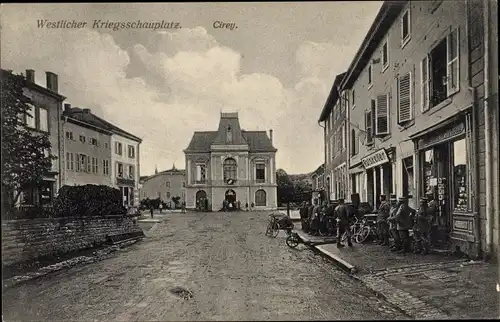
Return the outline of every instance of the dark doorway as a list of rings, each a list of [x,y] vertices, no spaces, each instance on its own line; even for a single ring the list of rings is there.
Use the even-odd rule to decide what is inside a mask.
[[[225,195],[225,199],[227,203],[228,208],[231,209],[236,209],[236,194],[234,190],[230,189],[226,191]]]
[[[207,199],[207,195],[205,191],[203,190],[198,190],[196,194],[196,208],[199,209],[204,209],[205,205],[205,200]]]

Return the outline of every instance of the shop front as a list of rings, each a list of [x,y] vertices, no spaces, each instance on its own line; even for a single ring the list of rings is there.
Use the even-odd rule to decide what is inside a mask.
[[[378,209],[380,205],[380,195],[384,194],[388,196],[394,192],[393,181],[393,164],[395,156],[395,148],[385,149],[383,148],[367,156],[361,160],[366,172],[366,190],[367,200],[373,207]]]
[[[475,253],[479,251],[478,224],[478,214],[474,211],[476,202],[474,198],[476,190],[475,185],[476,179],[473,159],[475,147],[472,145],[471,114],[465,114],[451,119],[412,138],[414,140],[417,165],[415,169],[419,169],[417,177],[417,189],[418,197],[432,197],[438,204],[437,210],[438,240],[442,245],[446,245],[455,249],[457,245],[463,251],[470,253]]]

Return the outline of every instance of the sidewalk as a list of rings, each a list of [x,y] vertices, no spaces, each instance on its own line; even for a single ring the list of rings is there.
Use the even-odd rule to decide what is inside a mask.
[[[496,290],[499,282],[499,269],[498,265],[481,262],[476,262],[438,254],[423,255],[407,254],[399,254],[388,251],[387,248],[376,245],[355,244],[354,247],[337,248],[335,244],[317,245],[316,249],[328,256],[339,266],[351,272],[351,276],[359,280],[389,302],[397,306],[410,316],[416,319],[431,319],[500,318],[500,292]]]

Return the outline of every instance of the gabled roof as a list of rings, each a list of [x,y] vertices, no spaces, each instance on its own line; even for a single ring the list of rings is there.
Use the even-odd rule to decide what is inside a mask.
[[[184,176],[186,173],[187,172],[183,169],[172,168],[172,169],[162,171],[157,173],[150,176],[143,176],[140,178],[141,182],[144,182],[156,177],[158,177],[164,175],[180,175]]]
[[[335,77],[334,82],[332,86],[332,88],[326,101],[319,118],[318,122],[322,122],[326,120],[331,112],[337,101],[339,97],[339,87],[343,79],[347,72],[343,72],[345,73],[340,74]]]
[[[370,58],[378,46],[378,45],[384,38],[394,22],[405,7],[409,1],[400,1],[384,1],[375,19],[356,54],[347,71],[347,74],[340,85],[340,89],[350,88],[359,75],[370,60]]]
[[[106,133],[111,134],[117,134],[138,142],[141,143],[143,140],[125,131],[110,123],[91,113],[90,110],[82,109],[77,107],[73,107],[63,112],[63,117],[68,117],[68,121],[76,120],[78,125],[82,125],[81,123],[90,125]]]

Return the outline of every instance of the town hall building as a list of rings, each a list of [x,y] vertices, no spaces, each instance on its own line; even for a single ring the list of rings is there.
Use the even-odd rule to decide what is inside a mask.
[[[272,143],[272,130],[269,131],[269,137],[266,131],[246,131],[241,129],[237,113],[221,113],[220,123],[217,131],[194,132],[193,136],[188,147],[184,150],[186,163],[186,208],[196,208],[199,202],[203,203],[208,199],[208,208],[216,212],[223,208],[224,199],[233,208],[240,204],[242,210],[247,203],[249,207],[253,204],[255,210],[269,210],[277,208],[276,162],[275,158],[277,150]]]

